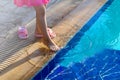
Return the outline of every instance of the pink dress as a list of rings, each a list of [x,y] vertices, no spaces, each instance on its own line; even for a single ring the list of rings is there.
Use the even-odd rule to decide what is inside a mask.
[[[50,1],[48,0],[14,0],[14,4],[15,4],[20,7],[25,5],[28,6],[37,6],[41,5],[46,4]]]

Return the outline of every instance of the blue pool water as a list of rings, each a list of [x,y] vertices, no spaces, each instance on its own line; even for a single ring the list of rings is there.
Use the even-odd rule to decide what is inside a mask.
[[[120,80],[120,37],[120,16],[119,18],[120,10],[120,0],[108,0],[108,1],[93,17],[89,22],[85,24],[81,30],[77,32],[75,36],[70,40],[64,49],[63,49],[56,55],[54,59],[53,59],[47,64],[43,70],[37,73],[33,80],[44,80],[45,76],[46,78],[46,80]]]
[[[77,40],[73,42],[68,46],[66,47],[71,47],[71,48],[64,56],[60,58],[60,64],[64,66],[68,65],[69,63],[74,61],[75,62],[82,61],[87,58],[87,57],[92,56],[97,52],[98,52],[106,48],[113,49],[120,50],[120,16],[119,18],[120,12],[120,0],[114,0],[114,2],[110,5],[111,6],[107,8],[105,12],[103,12],[103,13],[97,20],[90,28],[90,29],[85,32],[82,32],[82,29],[79,33],[84,35],[80,38],[79,36],[75,38]],[[74,44],[74,48],[73,46]],[[89,27],[89,24],[88,25]]]

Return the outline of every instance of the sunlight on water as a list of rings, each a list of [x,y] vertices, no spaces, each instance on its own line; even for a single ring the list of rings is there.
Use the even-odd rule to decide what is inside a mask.
[[[93,55],[101,50],[106,49],[104,48],[115,49],[120,50],[120,15],[119,17],[120,11],[120,0],[115,0],[106,10],[94,24],[93,24],[89,30],[85,32],[81,39],[78,39],[78,42],[75,42],[74,44],[78,43],[77,44],[75,47],[68,51],[68,53],[61,58],[61,64],[63,65],[67,65],[71,62],[75,62],[82,61],[88,57]]]

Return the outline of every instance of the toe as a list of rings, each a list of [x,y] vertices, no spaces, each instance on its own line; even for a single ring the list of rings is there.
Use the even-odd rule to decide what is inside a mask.
[[[55,52],[61,49],[57,46],[50,46],[50,50],[54,51]]]

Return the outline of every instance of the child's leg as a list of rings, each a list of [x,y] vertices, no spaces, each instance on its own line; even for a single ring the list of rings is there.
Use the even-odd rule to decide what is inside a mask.
[[[37,20],[37,18],[36,18],[36,28],[35,28],[35,34],[43,34],[41,33],[41,30],[38,24],[39,22],[38,22],[39,20]],[[36,14],[37,15],[37,14]],[[37,16],[36,17],[37,17]]]
[[[36,27],[35,32],[35,36],[41,38],[39,37],[43,37],[41,30],[38,24],[39,22],[40,21],[36,19]],[[51,38],[55,38],[56,34],[52,31],[52,33],[50,28],[47,28],[47,30]],[[45,6],[46,8],[46,3]],[[36,13],[36,15],[37,15],[37,14]],[[47,25],[47,27],[48,27],[48,26]]]
[[[36,18],[36,26],[35,31],[35,35],[41,35],[42,37],[42,33],[40,28],[38,24],[38,20]]]
[[[39,25],[38,13],[37,10],[38,10],[37,7],[34,7],[36,11],[36,23],[35,34],[38,35],[42,35],[42,33],[41,29]]]
[[[53,42],[48,34],[47,29],[46,15],[46,10],[45,5],[39,5],[41,6],[36,6],[34,7],[36,11],[36,27],[38,25],[38,26],[41,31],[40,33],[42,33],[44,37],[44,42],[51,50],[55,51],[59,50],[59,47]],[[36,29],[37,29],[38,28],[36,28]]]

